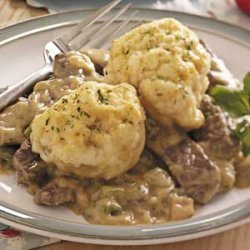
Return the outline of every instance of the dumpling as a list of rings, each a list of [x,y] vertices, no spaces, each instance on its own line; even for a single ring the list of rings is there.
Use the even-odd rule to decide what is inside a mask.
[[[202,113],[199,109],[200,102],[208,86],[207,74],[210,69],[210,56],[200,42],[197,36],[189,29],[176,20],[168,18],[141,25],[112,42],[110,53],[110,59],[105,70],[105,77],[106,81],[112,84],[118,84],[122,82],[127,82],[135,86],[139,92],[146,110],[150,115],[163,124],[175,123],[181,126],[187,130],[198,128],[203,124],[204,120]]]
[[[109,179],[118,176],[134,166],[139,159],[145,143],[145,127],[144,123],[145,117],[143,109],[141,106],[134,87],[128,84],[124,83],[117,85],[109,85],[104,83],[90,82],[86,82],[79,88],[75,90],[70,94],[62,98],[47,110],[34,118],[31,127],[32,131],[31,135],[32,151],[38,153],[44,161],[53,163],[60,169],[68,173],[71,173],[81,177],[100,178]]]

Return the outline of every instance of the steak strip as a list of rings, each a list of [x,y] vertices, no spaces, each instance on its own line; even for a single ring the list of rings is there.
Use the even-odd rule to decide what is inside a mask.
[[[220,172],[217,166],[211,161],[209,159],[200,145],[193,141],[184,133],[172,127],[164,127],[158,124],[148,117],[147,122],[147,138],[146,145],[160,157],[169,167],[170,172],[177,181],[186,194],[190,196],[198,203],[204,204],[208,202],[218,191],[220,184]]]
[[[204,126],[197,130],[192,132],[191,136],[197,141],[204,150],[209,157],[219,166],[221,173],[221,184],[220,191],[228,190],[232,188],[235,182],[235,169],[233,163],[234,158],[239,154],[240,150],[240,146],[229,127],[228,120],[226,116],[220,107],[214,104],[213,100],[209,95],[205,95],[201,103],[201,110],[205,117],[205,122]]]
[[[33,185],[37,185],[39,188],[47,183],[49,178],[45,164],[40,158],[38,154],[33,153],[31,149],[31,145],[29,141],[25,140],[21,145],[21,146],[16,152],[14,155],[12,163],[14,168],[17,170],[18,176],[18,182],[24,184],[28,186]]]

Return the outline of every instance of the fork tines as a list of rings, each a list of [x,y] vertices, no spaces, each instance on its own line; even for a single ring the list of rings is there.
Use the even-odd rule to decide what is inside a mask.
[[[114,7],[118,5],[122,0],[115,0],[98,11],[93,15],[82,22],[73,28],[70,35],[62,36],[59,39],[59,45],[67,46],[67,50],[77,50],[84,47],[91,48],[89,47],[102,48],[107,48],[109,43],[116,34],[120,31],[125,28],[138,11],[133,12],[130,16],[123,21],[118,21],[119,18],[131,7],[131,3],[124,5],[122,8],[114,10]],[[108,14],[109,12],[109,16],[105,20],[101,20],[101,18]],[[68,40],[66,45],[64,44],[65,39]],[[68,38],[71,36],[71,39]]]
[[[75,37],[85,30],[91,26],[100,19],[122,1],[123,0],[115,0],[110,3],[104,6],[100,9],[95,12],[87,18],[82,21],[77,25],[73,26],[70,30],[57,37],[54,41],[60,49],[62,51],[66,51],[70,50],[69,46],[68,45]]]

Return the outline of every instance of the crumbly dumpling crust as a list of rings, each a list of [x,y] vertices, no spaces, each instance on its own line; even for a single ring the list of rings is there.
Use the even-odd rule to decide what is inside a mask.
[[[118,84],[125,81],[135,86],[139,91],[145,104],[146,110],[152,116],[159,121],[163,123],[169,123],[171,121],[187,129],[193,129],[201,126],[205,120],[199,109],[200,102],[208,86],[207,74],[210,68],[210,56],[205,49],[200,43],[198,37],[190,30],[179,22],[173,19],[163,19],[139,26],[113,42],[110,53],[110,60],[105,70],[105,75],[106,81],[112,84]]]
[[[53,163],[60,169],[81,177],[88,177],[109,179],[120,175],[135,165],[139,159],[145,143],[145,131],[144,124],[145,116],[134,87],[128,84],[124,83],[114,86],[103,83],[87,82],[69,95],[62,98],[43,113],[35,117],[31,125],[32,131],[31,136],[32,150],[40,155],[44,161]]]

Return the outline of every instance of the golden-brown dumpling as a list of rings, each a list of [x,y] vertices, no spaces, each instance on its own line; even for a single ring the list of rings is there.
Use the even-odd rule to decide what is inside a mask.
[[[31,136],[32,150],[40,155],[44,161],[53,163],[60,169],[78,176],[83,177],[103,178],[108,179],[115,177],[125,172],[136,164],[139,159],[145,143],[144,112],[141,106],[133,86],[125,83],[118,85],[110,85],[103,83],[87,82],[79,88],[61,99],[43,113],[35,117],[31,125],[32,131]]]
[[[200,102],[208,86],[207,74],[210,68],[210,56],[205,49],[200,43],[198,37],[189,29],[176,20],[168,18],[141,25],[112,42],[110,53],[110,59],[105,71],[105,77],[106,81],[112,84],[118,84],[125,81],[135,86],[139,91],[142,96],[143,100],[147,105],[145,107],[147,112],[161,123],[174,122],[188,130],[200,127],[204,119],[202,114],[199,109]],[[182,111],[184,113],[187,107],[188,111],[185,116],[177,112]],[[175,99],[178,103],[174,105],[169,104]],[[184,93],[183,98],[179,97]],[[160,98],[161,93],[164,98]],[[171,96],[176,93],[175,97]]]

